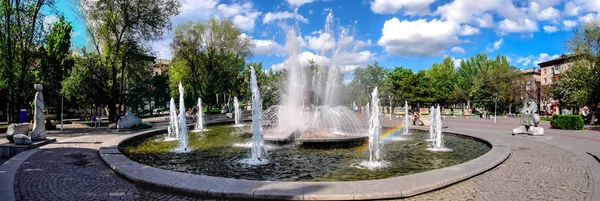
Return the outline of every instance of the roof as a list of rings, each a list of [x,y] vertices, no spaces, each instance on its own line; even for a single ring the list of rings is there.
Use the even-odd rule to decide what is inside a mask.
[[[572,58],[574,56],[570,54],[564,54],[556,58],[548,60],[548,61],[541,62],[536,65],[540,66],[541,68],[543,67],[552,66],[558,64],[566,63],[568,59]]]
[[[541,72],[542,71],[538,68],[534,67],[531,68],[523,69],[522,68],[521,73],[526,74],[540,74]]]

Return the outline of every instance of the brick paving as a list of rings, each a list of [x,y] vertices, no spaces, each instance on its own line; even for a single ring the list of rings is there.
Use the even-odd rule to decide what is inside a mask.
[[[463,126],[464,122],[460,123],[450,123],[450,131],[475,132],[496,137],[505,141],[510,144],[512,152],[510,157],[504,163],[489,171],[473,178],[445,188],[406,199],[407,200],[584,200],[589,197],[591,193],[590,174],[585,163],[573,154],[563,149],[523,136],[512,136],[499,132],[507,125],[500,125],[493,129],[486,129],[490,124],[486,124],[484,129]],[[110,134],[98,134],[60,140],[56,143],[44,146],[42,150],[28,158],[19,169],[15,178],[15,197],[19,200],[202,200],[207,198],[200,198],[189,195],[176,194],[160,191],[160,189],[144,188],[135,185],[108,168],[99,157],[97,149],[102,142],[114,136]]]

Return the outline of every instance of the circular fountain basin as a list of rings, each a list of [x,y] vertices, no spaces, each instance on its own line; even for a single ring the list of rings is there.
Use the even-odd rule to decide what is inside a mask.
[[[163,138],[164,130],[154,130],[142,133],[126,136],[105,142],[100,150],[101,156],[107,164],[121,174],[137,183],[144,183],[171,189],[211,196],[231,198],[280,199],[378,199],[407,197],[452,184],[478,174],[495,166],[505,160],[510,152],[508,146],[501,141],[484,137],[474,138],[468,135],[454,134],[445,135],[446,145],[455,151],[450,153],[438,152],[426,152],[416,153],[417,149],[422,151],[421,143],[426,143],[418,137],[426,134],[411,135],[417,139],[407,142],[385,142],[386,159],[393,164],[392,168],[372,171],[349,167],[354,163],[365,157],[366,147],[360,147],[345,149],[305,149],[295,146],[269,146],[269,165],[253,167],[234,163],[249,156],[249,148],[232,146],[241,142],[234,140],[225,148],[215,144],[203,150],[194,146],[194,139],[211,139],[211,137],[191,134],[190,140],[193,152],[182,154],[156,153],[152,150],[170,149],[168,142],[154,144],[158,146],[139,146]],[[487,148],[481,154],[459,161],[446,160],[445,154],[465,155],[460,147],[474,149],[463,144],[469,140],[482,144]],[[295,163],[287,164],[279,160],[290,160],[299,157],[293,153],[298,152],[308,156]],[[231,163],[229,165],[217,164],[209,159],[215,157],[222,161]],[[233,138],[220,136],[221,142],[229,142]],[[147,150],[135,157],[135,149]],[[235,133],[220,133],[225,136],[236,136]],[[431,153],[429,160],[424,157],[426,153]],[[223,129],[216,127],[210,127],[214,131]],[[185,168],[185,163],[192,164],[187,166],[196,168]],[[414,161],[411,166],[405,161]],[[319,170],[312,172],[306,172],[313,169]],[[117,150],[118,143],[122,149]],[[214,171],[228,169],[228,171]]]

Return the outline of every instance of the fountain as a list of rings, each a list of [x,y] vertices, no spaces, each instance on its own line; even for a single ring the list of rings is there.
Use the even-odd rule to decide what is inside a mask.
[[[306,70],[301,64],[298,56],[302,49],[301,45],[297,39],[296,30],[288,27],[285,47],[288,58],[285,62],[287,77],[287,93],[282,95],[281,105],[270,106],[264,113],[264,123],[265,129],[264,136],[266,141],[273,142],[296,142],[305,145],[321,142],[327,143],[335,140],[341,144],[352,142],[358,145],[364,143],[368,138],[366,130],[354,112],[347,107],[338,105],[338,89],[341,84],[340,78],[340,70],[338,66],[325,67],[320,65],[315,69]],[[318,52],[322,55],[331,52],[331,61],[343,60],[342,51],[338,47],[331,50],[324,47]],[[324,33],[334,38],[333,23],[333,16],[331,13],[327,16]],[[348,31],[344,30],[339,36],[338,42],[347,37]]]
[[[179,115],[178,126],[179,124],[178,133],[179,140],[178,147],[173,151],[180,153],[189,152],[190,150],[188,147],[187,123],[187,121],[185,112],[184,93],[184,89],[180,81],[178,88],[179,86],[179,94],[180,98],[179,107]]]
[[[156,135],[157,131],[135,134],[140,137],[130,138],[121,142],[119,147],[124,156],[136,163],[117,162],[128,166],[140,163],[153,167],[143,169],[123,168],[127,171],[137,171],[160,170],[185,179],[177,185],[161,183],[161,187],[170,190],[194,189],[191,193],[216,196],[226,199],[246,198],[267,199],[322,199],[335,197],[309,197],[310,193],[319,193],[340,190],[335,198],[352,199],[366,191],[364,187],[387,187],[371,190],[372,194],[380,197],[360,197],[364,199],[403,198],[407,186],[419,190],[410,192],[417,194],[466,179],[458,176],[479,174],[481,168],[475,168],[479,172],[464,174],[449,174],[439,171],[469,170],[465,167],[495,167],[487,160],[474,160],[492,149],[491,144],[467,134],[447,135],[442,143],[422,143],[429,136],[424,132],[413,130],[409,140],[388,140],[395,135],[403,133],[401,129],[393,127],[382,130],[382,115],[377,89],[372,92],[371,100],[367,105],[368,127],[356,117],[356,113],[344,106],[338,106],[335,82],[341,80],[330,79],[332,74],[339,70],[334,66],[321,68],[320,73],[304,76],[298,57],[302,50],[294,30],[288,28],[286,48],[289,59],[285,63],[288,84],[280,104],[263,111],[254,69],[250,69],[252,98],[252,137],[246,135],[247,129],[234,127],[230,125],[215,125],[229,121],[210,123],[210,131],[200,133],[180,132],[179,137],[187,146],[183,150],[194,150],[183,154],[173,154],[173,148],[180,149],[184,143],[162,142],[163,135]],[[360,146],[320,149],[305,146],[306,140],[311,140],[330,143],[334,140],[353,138],[364,138],[369,144],[361,140]],[[443,143],[452,148],[453,152],[433,152],[426,149]],[[275,144],[269,143],[274,138],[291,139],[300,146]],[[405,118],[406,132],[410,123],[407,101],[405,103],[406,114]],[[181,119],[177,125],[185,127],[185,116],[180,114]],[[102,154],[106,162],[118,157]],[[139,176],[151,178],[156,175],[144,173]],[[214,186],[209,189],[196,190],[206,186]],[[333,16],[328,15],[328,27]],[[492,154],[496,155],[497,148],[493,147]],[[330,33],[330,27],[323,32]],[[203,185],[186,185],[195,183]]]
[[[425,141],[431,142],[435,141],[436,137],[435,129],[436,127],[437,122],[436,121],[436,110],[434,106],[431,106],[430,110],[430,114],[431,118],[429,127],[429,138]]]
[[[252,102],[252,143],[251,158],[245,160],[243,161],[247,163],[252,165],[261,164],[265,164],[269,162],[264,158],[266,154],[263,144],[262,112],[262,102],[256,79],[254,68],[251,68],[251,80]],[[235,100],[237,101],[237,97]]]
[[[407,101],[405,101],[405,111],[404,126],[404,130],[402,134],[405,135],[410,135],[411,133],[409,132],[410,118],[408,107]]]
[[[437,151],[448,152],[452,151],[452,149],[446,148],[443,144],[442,122],[441,115],[441,108],[438,103],[436,110],[435,108],[435,120],[434,118],[435,123],[434,127],[435,131],[435,140],[432,144],[430,148],[428,148],[428,150],[433,151]]]
[[[194,130],[190,131],[193,132],[201,132],[206,131],[204,123],[203,111],[202,107],[202,103],[201,98],[198,98],[197,105],[198,110],[197,111],[196,116],[196,120]]]
[[[235,123],[234,127],[239,127],[244,126],[240,120],[241,116],[241,114],[239,102],[237,97],[234,97],[234,117]]]
[[[169,119],[169,125],[167,129],[168,133],[166,137],[165,136],[165,141],[171,141],[178,140],[179,138],[179,128],[178,117],[176,108],[175,103],[173,98],[170,99]]]

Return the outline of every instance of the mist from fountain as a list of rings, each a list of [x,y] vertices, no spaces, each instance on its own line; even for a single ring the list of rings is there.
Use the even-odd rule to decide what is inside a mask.
[[[178,86],[179,90],[179,94],[180,98],[179,103],[179,120],[178,124],[179,126],[178,130],[179,136],[179,142],[177,148],[173,151],[180,153],[189,152],[190,150],[188,147],[187,123],[187,121],[185,111],[184,90],[181,81]]]
[[[404,126],[404,130],[402,134],[405,135],[410,135],[411,133],[409,131],[410,119],[410,115],[409,113],[407,101],[405,101],[405,111]]]
[[[171,141],[178,140],[179,136],[179,126],[177,112],[174,100],[173,98],[170,99],[169,118],[169,125],[167,131],[168,131],[168,135],[166,136],[165,141]]]
[[[273,106],[267,109],[264,114],[265,132],[265,138],[272,139],[305,137],[334,138],[348,136],[365,136],[366,131],[352,110],[344,106],[338,106],[338,89],[341,83],[340,76],[340,69],[336,66],[327,67],[319,64],[316,69],[306,73],[298,58],[302,48],[294,27],[285,28],[286,36],[285,50],[288,57],[285,64],[287,75],[287,88],[286,93],[282,95],[282,101],[280,105]],[[334,40],[334,47],[321,46],[318,50],[319,55],[330,55],[330,63],[336,64],[344,60],[343,48],[347,45],[343,39],[349,37],[347,28],[341,31],[337,40],[333,29],[334,21],[333,14],[330,12],[326,19],[323,37]]]

